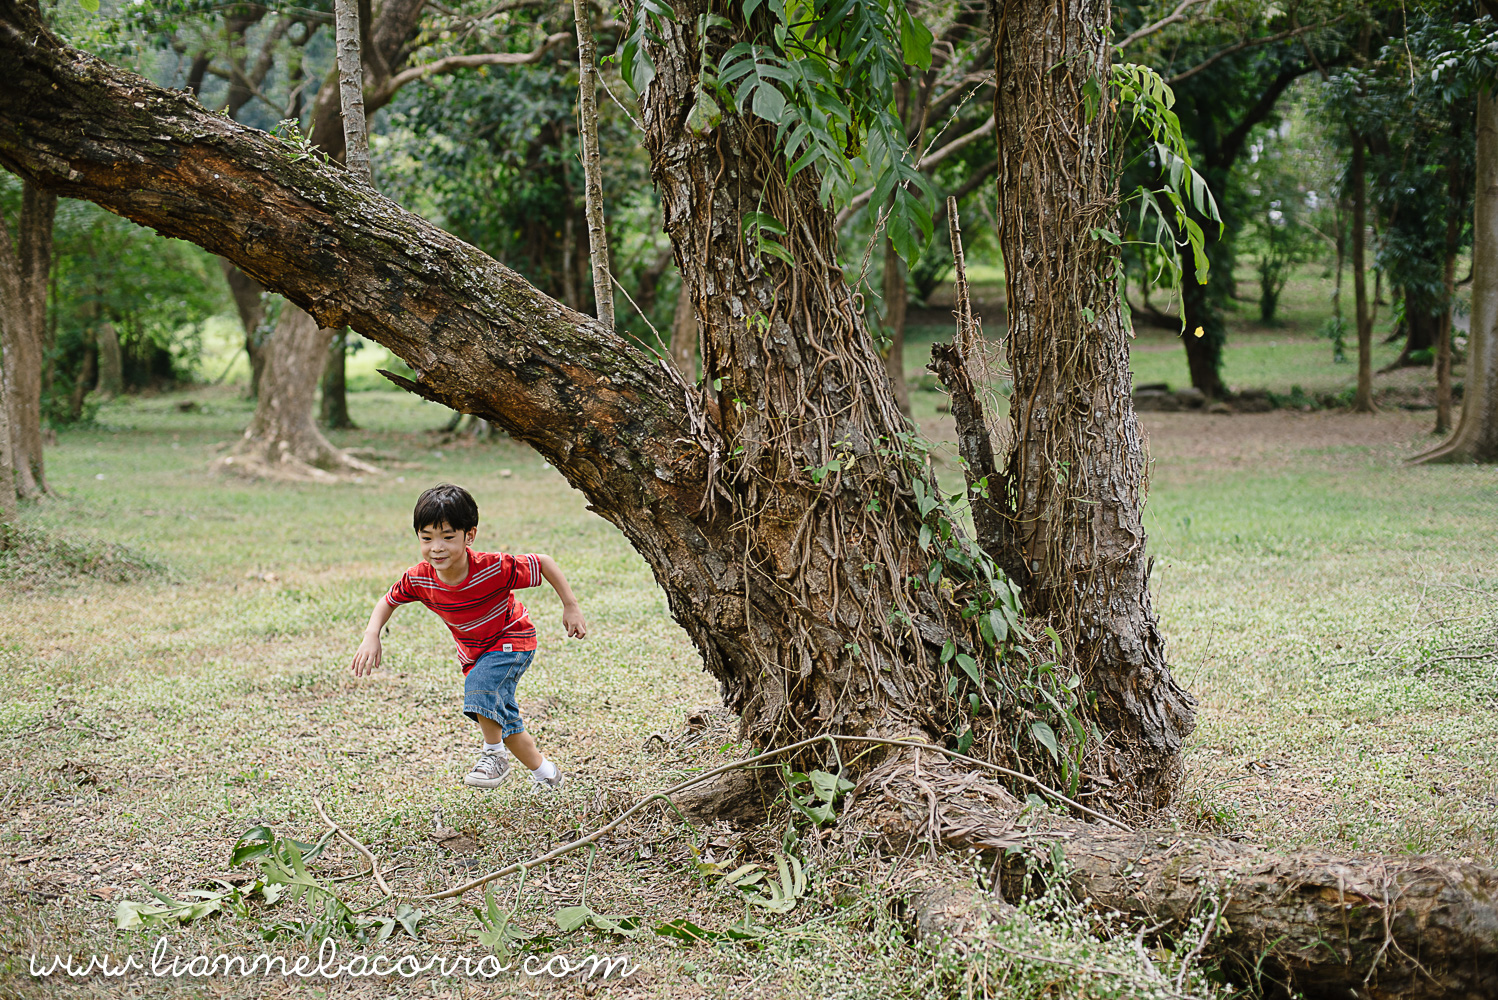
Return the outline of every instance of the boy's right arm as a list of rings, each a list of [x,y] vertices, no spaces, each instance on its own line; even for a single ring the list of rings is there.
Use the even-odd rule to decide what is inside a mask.
[[[362,641],[353,658],[351,669],[355,676],[364,676],[369,674],[380,665],[382,651],[380,638],[381,632],[395,610],[395,606],[390,604],[383,595],[377,601],[372,613]]]

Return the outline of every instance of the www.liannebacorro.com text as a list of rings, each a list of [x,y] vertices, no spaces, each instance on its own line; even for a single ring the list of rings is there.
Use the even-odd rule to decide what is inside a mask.
[[[341,978],[398,977],[409,979],[421,976],[456,977],[491,980],[509,976],[622,980],[634,974],[640,968],[625,955],[609,956],[590,954],[577,957],[561,953],[525,956],[503,960],[491,954],[476,959],[468,955],[387,955],[340,957],[337,942],[325,938],[315,958],[307,953],[292,957],[264,952],[253,955],[219,954],[173,955],[168,936],[158,939],[149,955],[91,956],[30,955],[29,973],[36,978],[86,978],[92,976],[119,978],[134,975],[176,979],[267,977],[332,980]]]

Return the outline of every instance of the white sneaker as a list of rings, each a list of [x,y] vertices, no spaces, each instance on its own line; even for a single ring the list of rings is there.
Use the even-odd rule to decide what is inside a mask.
[[[502,750],[482,752],[474,767],[463,779],[464,784],[472,787],[491,788],[499,786],[511,771],[511,765],[507,754]]]
[[[531,781],[533,786],[539,788],[555,789],[562,786],[564,778],[560,770],[554,763],[547,761],[543,763],[543,768],[531,772]],[[551,777],[543,777],[540,771],[549,765],[553,773]]]

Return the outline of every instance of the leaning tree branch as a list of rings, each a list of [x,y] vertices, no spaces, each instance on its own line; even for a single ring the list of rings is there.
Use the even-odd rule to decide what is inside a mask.
[[[555,46],[570,39],[572,34],[563,32],[550,35],[533,51],[522,53],[485,53],[444,57],[422,65],[405,69],[389,78],[369,99],[370,103],[382,106],[404,85],[431,75],[449,73],[460,69],[494,65],[515,66],[532,64],[538,61]]]
[[[1168,84],[1175,85],[1203,71],[1225,57],[1248,48],[1276,43],[1336,24],[1346,18],[1345,14],[1315,24],[1300,26],[1280,32],[1274,35],[1244,40],[1220,50],[1200,63],[1167,79]]]
[[[1115,51],[1121,50],[1141,39],[1156,33],[1172,24],[1184,19],[1189,8],[1208,0],[1183,0],[1171,14],[1160,20],[1140,28],[1114,44]]]
[[[318,153],[208,112],[187,95],[165,89],[60,43],[41,23],[32,7],[0,0],[0,64],[7,65],[7,86],[0,89],[0,165],[59,195],[92,201],[122,216],[226,257],[269,290],[281,293],[326,327],[348,326],[392,350],[414,369],[416,390],[455,409],[485,417],[532,445],[639,546],[661,521],[700,508],[706,485],[706,449],[717,448],[717,433],[678,374],[589,318],[547,297],[508,268],[376,193]],[[683,514],[682,536],[696,532]]]

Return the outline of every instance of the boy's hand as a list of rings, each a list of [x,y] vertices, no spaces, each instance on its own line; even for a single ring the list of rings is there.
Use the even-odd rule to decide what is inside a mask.
[[[382,649],[379,634],[366,634],[354,656],[351,666],[351,670],[356,677],[369,675],[381,663]]]
[[[574,604],[563,608],[563,624],[567,636],[582,639],[587,635],[587,624],[579,606]]]

